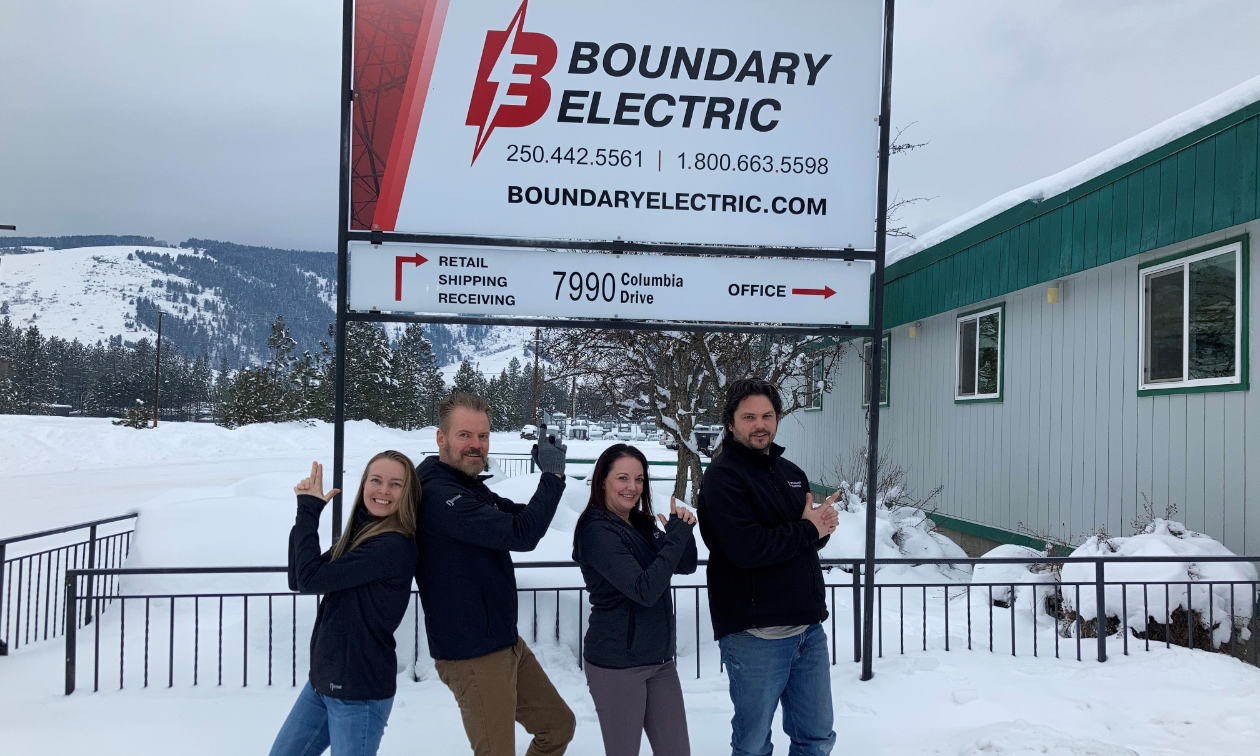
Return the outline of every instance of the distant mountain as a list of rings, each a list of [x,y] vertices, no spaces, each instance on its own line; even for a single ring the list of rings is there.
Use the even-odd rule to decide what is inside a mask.
[[[222,357],[233,367],[262,361],[267,353],[266,341],[275,317],[282,314],[299,349],[317,351],[334,319],[336,259],[333,253],[258,247],[204,239],[188,239],[175,247],[149,236],[0,237],[0,317],[7,313],[17,326],[37,325],[43,334],[91,343],[113,340],[128,342],[155,337],[161,309],[163,335],[188,355],[208,355],[216,366]],[[449,384],[461,360],[473,361],[486,376],[497,375],[515,356],[523,363],[532,358],[532,328],[430,325],[425,330]]]

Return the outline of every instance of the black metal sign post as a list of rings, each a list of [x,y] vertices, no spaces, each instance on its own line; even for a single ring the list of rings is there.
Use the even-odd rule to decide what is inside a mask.
[[[876,510],[878,483],[879,406],[882,393],[883,290],[885,273],[886,235],[888,195],[888,168],[890,144],[890,127],[894,8],[894,0],[885,0],[885,16],[878,170],[876,236],[876,261],[873,285],[872,310],[872,343],[870,371],[871,400],[868,404],[868,455],[866,492],[867,502],[864,564],[865,580],[863,587],[862,614],[862,660],[861,681],[872,679],[873,650]]]
[[[871,385],[876,392],[881,381],[883,297],[891,93],[892,40],[894,0],[885,0],[883,67],[879,139],[876,235],[875,251],[749,246],[734,246],[536,239],[349,230],[352,114],[354,104],[353,63],[354,1],[343,0],[340,168],[338,228],[337,301],[335,336],[334,444],[333,488],[343,489],[345,400],[346,332],[348,322],[381,322],[535,326],[539,327],[765,333],[829,336],[838,340],[872,339]],[[349,244],[352,240],[375,244],[398,243],[569,249],[616,252],[642,251],[674,255],[688,255],[863,260],[874,261],[872,320],[870,328],[853,328],[846,326],[804,326],[767,323],[741,324],[559,318],[510,318],[460,315],[418,315],[376,312],[349,312],[348,303]],[[870,406],[867,484],[868,495],[864,598],[862,612],[862,680],[871,678],[874,578],[874,497],[878,452],[878,394]],[[333,498],[332,529],[334,538],[340,535],[342,524],[342,493]]]

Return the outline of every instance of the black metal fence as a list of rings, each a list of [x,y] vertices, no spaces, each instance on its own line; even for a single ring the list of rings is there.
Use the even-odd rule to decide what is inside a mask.
[[[1258,562],[1252,557],[1166,557],[1048,558],[1026,559],[877,559],[877,569],[909,564],[948,567],[1005,564],[1093,564],[1093,582],[877,582],[874,607],[877,658],[929,650],[974,651],[1106,661],[1109,649],[1123,654],[1172,644],[1225,653],[1257,665],[1257,601],[1260,597],[1260,581],[1106,581],[1108,563]],[[130,575],[284,573],[283,567],[69,570],[65,579],[65,613],[77,619],[67,625],[65,682],[67,695],[77,687],[79,654],[91,654],[92,690],[116,678],[119,686],[158,684],[295,684],[306,675],[308,641],[319,597],[280,591],[204,593],[85,594],[91,581]],[[582,666],[582,642],[589,609],[585,588],[573,583],[569,572],[551,586],[520,586],[518,623],[523,637],[559,646]],[[851,644],[855,663],[861,661],[861,561],[823,560],[832,664],[838,664],[841,650]],[[709,631],[706,585],[673,586],[677,655],[699,676],[722,671],[720,653]],[[418,594],[414,594],[401,633],[411,630],[411,648],[400,645],[400,658],[409,654],[414,665],[426,659]],[[572,562],[518,563],[525,583],[537,583],[535,569],[575,568]],[[1083,619],[1080,608],[1089,595],[1111,620]],[[83,617],[99,617],[85,636]],[[1139,626],[1129,622],[1135,611],[1147,621]]]
[[[128,514],[0,540],[0,639],[12,650],[31,643],[56,637],[65,631],[65,620],[60,593],[68,570],[120,567],[129,552],[136,514]],[[89,581],[84,587],[85,596],[111,601],[117,589],[115,576],[106,574]],[[90,622],[95,605],[90,601],[80,607],[80,622]],[[77,531],[87,531],[86,540],[76,540]]]

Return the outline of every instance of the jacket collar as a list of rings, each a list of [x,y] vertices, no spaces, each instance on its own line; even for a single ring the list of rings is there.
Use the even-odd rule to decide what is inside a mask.
[[[765,469],[771,468],[784,451],[784,447],[772,442],[768,449],[769,454],[747,447],[729,435],[722,441],[723,452],[732,452],[743,462]]]

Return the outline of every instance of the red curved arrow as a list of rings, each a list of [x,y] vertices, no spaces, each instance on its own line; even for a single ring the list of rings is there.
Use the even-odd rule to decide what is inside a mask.
[[[427,259],[418,253],[413,256],[396,256],[396,261],[395,301],[401,301],[402,297],[402,273],[404,264],[408,263],[412,263],[417,266],[427,262]]]
[[[837,293],[828,286],[826,286],[822,289],[812,289],[796,288],[792,289],[792,294],[797,295],[816,295],[821,296],[825,299]]]

